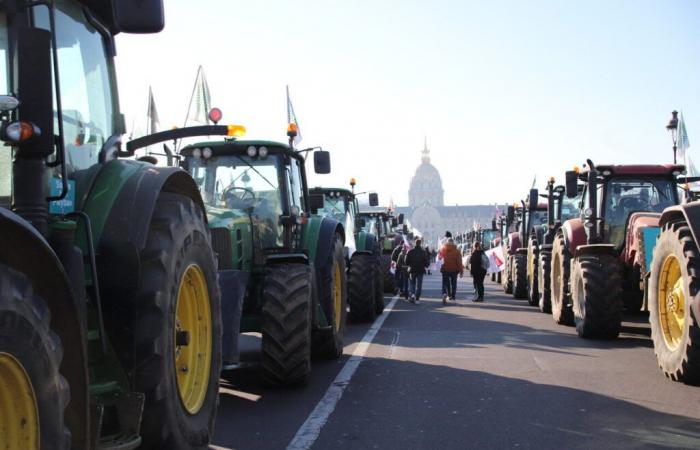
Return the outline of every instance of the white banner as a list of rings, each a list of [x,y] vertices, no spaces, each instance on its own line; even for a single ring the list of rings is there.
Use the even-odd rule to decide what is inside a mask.
[[[504,268],[504,260],[502,248],[500,246],[486,251],[485,253],[488,257],[490,262],[490,266],[487,273],[496,273],[502,271]]]

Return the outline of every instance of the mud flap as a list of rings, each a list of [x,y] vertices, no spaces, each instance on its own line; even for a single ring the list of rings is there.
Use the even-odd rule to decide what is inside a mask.
[[[240,355],[239,348],[239,340],[240,328],[244,297],[249,279],[249,273],[244,271],[236,270],[220,270],[218,273],[218,279],[221,295],[222,323],[223,327],[222,346],[222,353],[223,367],[234,365],[238,364]]]

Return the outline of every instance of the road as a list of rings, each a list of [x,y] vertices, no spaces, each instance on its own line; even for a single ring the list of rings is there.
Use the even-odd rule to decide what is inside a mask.
[[[555,325],[550,316],[502,292],[500,286],[487,281],[485,303],[471,303],[471,278],[460,279],[457,302],[443,306],[440,299],[440,276],[433,274],[424,280],[424,297],[419,306],[395,299],[392,310],[370,328],[370,324],[348,324],[345,354],[339,361],[315,361],[309,383],[304,387],[290,390],[270,388],[260,380],[254,363],[248,368],[228,373],[223,381],[213,449],[285,449],[294,441],[294,448],[333,449],[399,449],[527,448],[546,449],[587,448],[700,448],[700,389],[667,380],[657,368],[645,315],[626,317],[621,337],[614,341],[594,341],[578,339],[573,328]],[[371,345],[358,345],[370,329]],[[246,345],[253,350],[258,338],[248,336]],[[254,360],[258,352],[252,350],[247,358]]]

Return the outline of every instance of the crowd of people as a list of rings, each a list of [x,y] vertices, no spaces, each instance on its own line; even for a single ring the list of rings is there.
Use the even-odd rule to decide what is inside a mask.
[[[442,302],[444,306],[449,301],[455,302],[457,298],[457,277],[462,278],[464,274],[464,266],[461,254],[450,232],[447,231],[439,246],[439,250],[423,247],[422,239],[418,238],[412,244],[406,240],[394,249],[391,258],[395,268],[394,276],[396,288],[394,293],[413,303],[419,303],[422,291],[423,276],[432,274],[432,268],[440,271],[442,278]],[[474,295],[472,301],[481,303],[484,299],[484,281],[489,265],[489,259],[481,247],[480,242],[475,242],[472,247],[468,263],[470,273],[473,279]]]

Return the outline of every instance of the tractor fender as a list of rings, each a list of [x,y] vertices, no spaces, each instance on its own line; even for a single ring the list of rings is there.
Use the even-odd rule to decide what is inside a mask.
[[[310,218],[308,223],[304,230],[303,243],[303,247],[308,255],[309,260],[313,262],[316,267],[321,267],[327,262],[333,250],[333,236],[338,233],[344,244],[345,231],[343,225],[338,221],[329,217],[324,217],[314,216]]]
[[[584,256],[593,256],[609,254],[610,255],[617,256],[617,252],[615,246],[612,244],[588,244],[584,245],[581,245],[577,247],[573,255],[576,259]]]
[[[69,383],[71,396],[65,415],[68,426],[73,436],[73,444],[84,443],[79,448],[88,448],[90,423],[89,416],[88,383],[85,317],[85,309],[78,301],[73,293],[68,277],[56,254],[45,239],[31,224],[12,212],[4,208],[0,208],[0,261],[28,277],[34,290],[47,304],[51,313],[51,329],[60,336],[64,350],[61,372]]]
[[[376,242],[376,237],[372,234],[361,230],[358,234],[356,241],[357,246],[356,251],[359,254],[374,254],[375,250]]]
[[[517,249],[522,247],[521,242],[520,233],[518,232],[514,232],[509,235],[508,244],[509,247],[508,252],[511,256],[512,255],[516,254],[517,250]]]
[[[560,229],[571,255],[576,255],[576,250],[579,246],[586,245],[587,239],[583,222],[580,218],[574,218],[563,223]]]
[[[139,284],[140,254],[145,247],[151,220],[159,194],[165,192],[181,194],[190,198],[201,208],[205,221],[207,220],[203,202],[196,184],[184,170],[174,167],[157,167],[150,164],[132,161],[115,160],[107,163],[98,176],[86,200],[84,210],[90,216],[93,229],[93,238],[96,250],[98,270],[100,274],[101,291],[106,292],[114,289],[124,292],[132,292]]]

